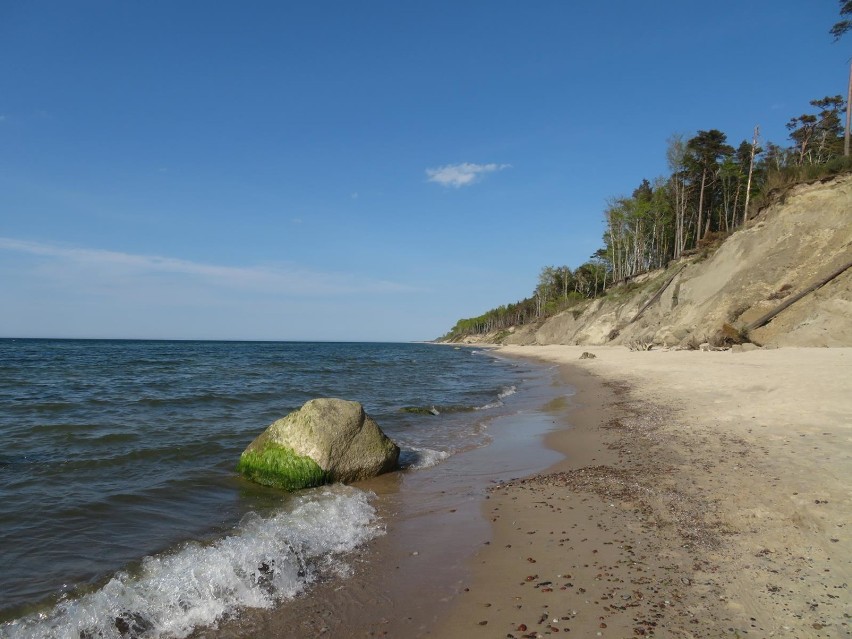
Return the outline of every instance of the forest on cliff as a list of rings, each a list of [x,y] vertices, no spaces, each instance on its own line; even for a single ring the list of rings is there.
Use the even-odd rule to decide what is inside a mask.
[[[583,300],[605,295],[612,286],[625,282],[639,274],[663,267],[672,261],[707,249],[742,226],[775,196],[795,184],[852,171],[852,158],[845,143],[843,115],[848,102],[839,94],[811,100],[809,110],[787,121],[788,138],[783,145],[761,141],[757,126],[752,138],[733,146],[724,132],[716,129],[701,130],[689,137],[676,133],[667,140],[666,156],[669,174],[640,182],[629,196],[612,196],[603,212],[604,223],[603,244],[585,263],[575,267],[544,265],[531,296],[517,302],[499,306],[476,317],[459,320],[443,339],[455,339],[519,326],[549,317]],[[840,1],[840,19],[829,32],[837,39],[852,29],[852,0]]]

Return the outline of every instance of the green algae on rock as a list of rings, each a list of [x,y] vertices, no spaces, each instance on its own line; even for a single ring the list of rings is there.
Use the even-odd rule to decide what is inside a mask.
[[[270,443],[261,451],[245,451],[241,456],[236,470],[256,483],[289,491],[326,484],[326,474],[315,461],[308,457],[296,454],[293,449]]]
[[[287,490],[294,490],[335,482],[350,482],[368,478],[396,469],[400,450],[381,430],[374,420],[367,415],[360,403],[338,399],[322,398],[308,401],[302,408],[273,423],[247,447],[240,457],[237,470],[249,479],[258,483]]]

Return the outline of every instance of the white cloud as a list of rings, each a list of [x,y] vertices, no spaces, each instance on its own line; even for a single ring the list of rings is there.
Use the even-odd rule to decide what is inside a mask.
[[[46,262],[57,264],[61,267],[58,273],[67,277],[75,270],[77,279],[90,278],[104,284],[123,286],[135,278],[143,278],[155,275],[170,276],[174,285],[186,285],[188,277],[194,285],[277,295],[288,294],[320,296],[325,295],[397,292],[411,290],[408,286],[388,281],[360,277],[345,273],[320,272],[294,267],[270,266],[225,266],[162,256],[126,253],[100,249],[78,248],[0,237],[0,249],[45,258]]]
[[[458,188],[472,184],[485,174],[502,170],[512,166],[508,164],[499,164],[493,163],[485,164],[461,163],[435,168],[427,168],[426,173],[430,182],[435,182],[443,186]]]

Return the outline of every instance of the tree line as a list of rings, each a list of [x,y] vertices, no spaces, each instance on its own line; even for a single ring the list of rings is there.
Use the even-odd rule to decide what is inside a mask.
[[[759,146],[759,132],[756,126],[752,141],[744,140],[735,148],[728,144],[727,135],[717,129],[701,130],[688,139],[678,133],[668,139],[666,155],[670,175],[650,181],[644,179],[631,195],[610,199],[604,212],[604,246],[596,251],[588,261],[573,270],[566,266],[542,268],[533,295],[514,304],[497,307],[478,317],[460,320],[445,337],[450,339],[508,329],[554,314],[582,300],[606,294],[609,287],[644,272],[662,267],[723,237],[744,224],[778,188],[823,176],[852,171],[852,156],[850,152],[850,128],[852,118],[852,66],[850,62],[850,77],[846,101],[840,94],[810,101],[811,110],[786,122],[789,144],[785,147],[768,142],[765,149]],[[852,0],[838,0],[840,19],[828,30],[836,42],[852,29]],[[846,114],[845,128],[840,119],[845,107]]]
[[[735,147],[729,144],[726,134],[717,129],[701,130],[691,137],[675,134],[668,139],[666,154],[669,174],[652,180],[643,179],[630,195],[610,198],[603,213],[604,221],[603,245],[584,263],[573,269],[566,266],[545,266],[540,272],[537,284],[531,296],[515,303],[492,309],[478,317],[459,320],[446,337],[451,339],[474,334],[485,334],[536,321],[572,306],[582,300],[604,295],[611,286],[700,250],[742,226],[767,200],[773,190],[799,182],[852,169],[852,161],[844,153],[844,128],[841,116],[847,103],[841,95],[812,100],[808,112],[788,120],[789,143],[784,147],[769,142],[761,148],[757,127],[752,140],[743,140]]]

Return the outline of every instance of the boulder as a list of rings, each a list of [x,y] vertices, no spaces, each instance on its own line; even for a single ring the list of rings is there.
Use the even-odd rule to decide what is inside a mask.
[[[248,478],[258,483],[287,490],[293,490],[335,482],[350,482],[375,476],[397,468],[400,449],[381,430],[374,420],[367,415],[359,402],[338,399],[322,398],[308,401],[300,409],[273,423],[247,447],[240,457],[237,470]]]

